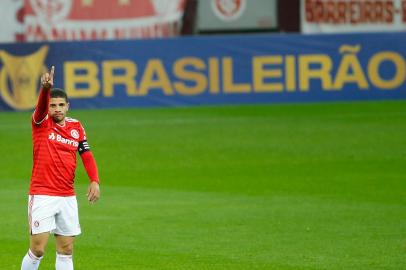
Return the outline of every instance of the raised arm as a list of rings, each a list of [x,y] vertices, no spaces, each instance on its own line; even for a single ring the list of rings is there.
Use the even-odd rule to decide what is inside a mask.
[[[48,109],[50,97],[50,89],[52,88],[53,84],[54,70],[56,69],[52,65],[50,73],[46,73],[41,76],[41,87],[40,94],[39,96],[37,105],[33,115],[33,121],[37,124],[39,124],[44,120],[48,113]]]

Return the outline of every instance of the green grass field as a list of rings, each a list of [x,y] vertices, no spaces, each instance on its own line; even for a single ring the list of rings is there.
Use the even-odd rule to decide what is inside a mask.
[[[76,241],[74,257],[76,270],[189,269],[396,269],[406,269],[406,102],[366,102],[362,103],[337,103],[323,104],[204,107],[191,108],[72,111],[71,116],[80,119],[86,128],[89,141],[97,160],[102,181],[102,199],[95,205],[89,205],[85,199],[87,179],[80,161],[76,180],[83,234]],[[0,182],[0,229],[0,269],[20,269],[20,262],[28,248],[27,193],[32,162],[31,147],[30,113],[4,113],[0,114],[0,139],[1,159]],[[39,269],[54,269],[55,249],[53,238]]]

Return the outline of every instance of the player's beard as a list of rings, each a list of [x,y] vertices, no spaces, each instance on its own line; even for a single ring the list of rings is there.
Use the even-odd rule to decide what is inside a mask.
[[[65,114],[61,113],[57,113],[55,114],[54,114],[51,116],[54,122],[59,124],[63,122],[65,118]]]

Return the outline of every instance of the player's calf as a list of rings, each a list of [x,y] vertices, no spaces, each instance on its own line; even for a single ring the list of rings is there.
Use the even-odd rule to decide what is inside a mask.
[[[21,270],[37,270],[40,264],[42,257],[42,256],[39,257],[37,256],[29,249],[27,253],[23,259],[21,266]]]
[[[73,270],[73,262],[72,255],[65,255],[57,253],[56,255],[56,259],[55,266],[56,270]]]

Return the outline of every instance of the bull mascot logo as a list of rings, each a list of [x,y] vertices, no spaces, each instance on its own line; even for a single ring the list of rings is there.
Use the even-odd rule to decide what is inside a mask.
[[[71,10],[72,6],[72,0],[55,0],[51,1],[47,0],[30,0],[29,3],[37,16],[41,21],[43,23],[45,23],[44,26],[48,26],[49,23],[63,21],[69,14]]]
[[[46,66],[43,65],[48,51],[48,46],[42,46],[39,50],[30,55],[24,56],[15,56],[8,53],[6,51],[0,50],[0,60],[2,61],[3,65],[0,70],[0,95],[8,105],[17,110],[27,110],[35,107],[38,97],[38,82],[41,74],[46,70]]]

